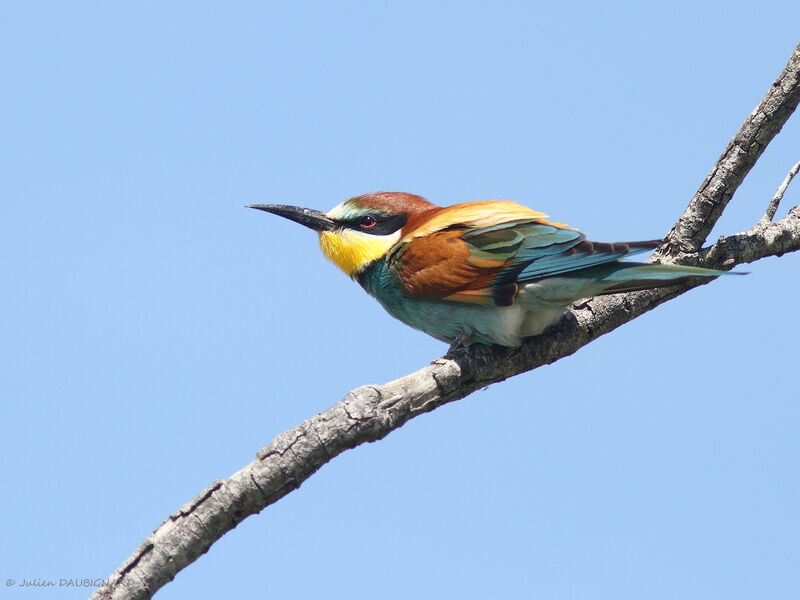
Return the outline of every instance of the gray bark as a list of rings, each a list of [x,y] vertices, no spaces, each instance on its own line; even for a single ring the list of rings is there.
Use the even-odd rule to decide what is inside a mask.
[[[682,287],[593,298],[573,306],[558,324],[516,350],[476,345],[458,351],[400,379],[381,385],[369,385],[354,390],[327,410],[282,433],[257,454],[257,458],[228,479],[217,481],[166,519],[94,593],[91,598],[147,599],[205,551],[219,538],[249,516],[259,512],[292,491],[333,457],[360,444],[379,440],[409,420],[488,385],[568,356],[593,340],[666,301],[707,281],[696,281]],[[772,220],[783,193],[781,188],[769,204],[764,218],[747,231],[723,238],[705,249],[703,243],[746,175],[800,102],[800,44],[757,108],[749,115],[651,260],[729,269],[737,265],[800,249],[800,205],[793,208],[779,221]]]

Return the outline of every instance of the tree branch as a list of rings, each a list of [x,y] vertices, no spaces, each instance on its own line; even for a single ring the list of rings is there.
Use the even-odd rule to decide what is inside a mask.
[[[730,142],[684,211],[667,236],[666,243],[655,252],[658,257],[671,257],[677,261],[684,255],[697,252],[718,220],[736,190],[774,137],[781,129],[800,101],[800,45],[795,48],[787,64],[766,95],[744,122],[737,133]]]
[[[517,350],[474,345],[390,383],[360,387],[324,412],[277,436],[252,462],[226,480],[215,483],[163,522],[91,597],[95,598],[148,598],[209,548],[215,541],[247,517],[258,512],[288,494],[332,458],[363,443],[379,440],[416,416],[463,397],[482,387],[568,356],[591,341],[705,281],[698,281],[680,287],[592,298],[573,306],[560,322]],[[763,100],[741,126],[653,258],[668,262],[677,262],[724,268],[800,249],[800,207],[793,208],[786,217],[776,222],[760,222],[745,232],[724,238],[703,251],[699,249],[745,176],[800,102],[800,44]]]
[[[761,219],[758,223],[766,223],[772,221],[785,192],[794,177],[800,170],[800,161],[792,167],[783,182],[779,187]]]
[[[752,262],[768,256],[780,256],[789,252],[800,250],[800,206],[794,206],[784,218],[776,222],[766,222],[760,221],[747,231],[727,237],[721,237],[716,244],[702,251],[699,255],[699,265],[727,269],[739,264]]]

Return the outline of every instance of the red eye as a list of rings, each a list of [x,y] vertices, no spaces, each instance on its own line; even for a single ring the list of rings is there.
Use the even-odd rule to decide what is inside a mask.
[[[375,226],[376,222],[375,218],[369,215],[366,215],[360,219],[359,223],[361,227],[366,228],[370,228]]]

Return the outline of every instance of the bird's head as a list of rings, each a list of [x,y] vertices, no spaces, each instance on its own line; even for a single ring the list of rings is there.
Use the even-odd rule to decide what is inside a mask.
[[[349,276],[355,278],[360,270],[383,256],[401,239],[403,235],[440,208],[418,196],[397,192],[378,192],[350,198],[339,204],[326,213],[312,209],[281,205],[262,204],[249,206],[278,215],[306,226],[318,232],[323,253]]]

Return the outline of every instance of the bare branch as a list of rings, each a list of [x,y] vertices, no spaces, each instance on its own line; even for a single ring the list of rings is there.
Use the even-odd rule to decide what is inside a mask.
[[[800,206],[796,206],[782,219],[776,222],[761,220],[756,225],[744,232],[726,237],[720,237],[717,243],[701,252],[699,265],[727,269],[739,264],[752,262],[768,256],[780,256],[786,253],[800,250]]]
[[[775,194],[767,208],[759,223],[766,223],[772,221],[785,192],[793,178],[800,170],[800,161],[792,167],[783,182],[778,188]]]
[[[678,287],[594,298],[572,307],[561,321],[517,350],[474,345],[393,382],[355,389],[336,405],[278,436],[258,454],[257,459],[227,479],[214,484],[164,521],[91,597],[97,600],[109,598],[148,598],[209,548],[214,542],[248,516],[258,512],[295,489],[331,458],[360,444],[380,439],[416,416],[463,397],[482,387],[568,356],[591,341],[668,300],[707,281],[698,281]],[[782,127],[800,101],[800,49],[798,45],[781,75],[753,113],[749,116],[669,234],[659,256],[666,262],[677,261],[727,267],[800,248],[800,208],[795,208],[780,222],[754,225],[750,230],[724,239],[703,252],[697,252],[738,186],[766,147]]]
[[[670,258],[676,262],[686,263],[686,254],[693,254],[700,249],[736,190],[774,137],[800,102],[800,45],[794,51],[786,66],[760,103],[746,119],[690,202],[688,206],[666,237],[665,242],[656,252],[657,258]]]

